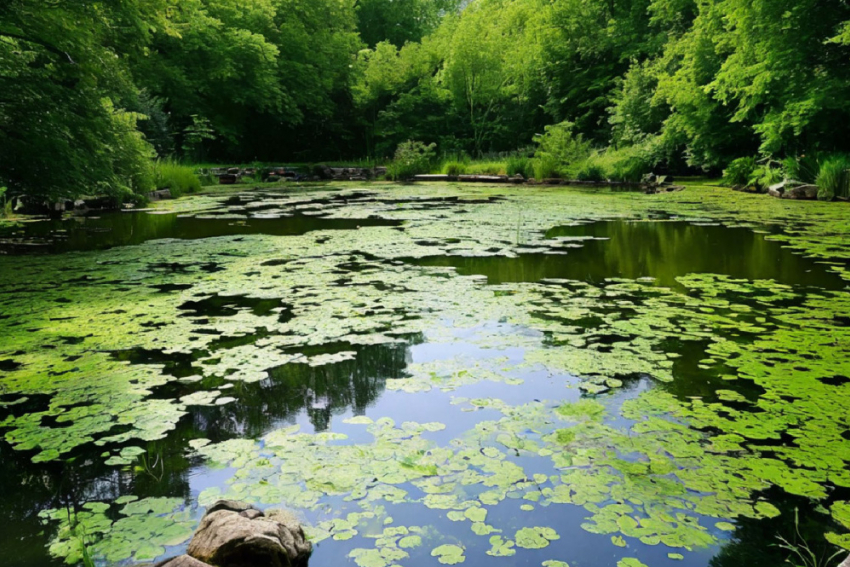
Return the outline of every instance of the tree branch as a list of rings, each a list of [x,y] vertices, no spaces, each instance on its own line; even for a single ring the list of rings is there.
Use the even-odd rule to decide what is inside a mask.
[[[36,39],[27,37],[23,35],[2,31],[0,31],[0,37],[6,37],[38,45],[52,53],[57,55],[66,57],[72,66],[77,64],[68,53],[57,48],[49,43]]]

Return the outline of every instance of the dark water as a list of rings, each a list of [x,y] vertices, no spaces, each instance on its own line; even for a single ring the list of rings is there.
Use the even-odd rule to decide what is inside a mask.
[[[443,344],[416,334],[397,344],[373,346],[329,345],[301,350],[306,356],[356,350],[356,358],[316,368],[303,364],[288,364],[270,371],[266,379],[254,384],[237,383],[226,393],[237,400],[222,407],[188,407],[188,414],[166,438],[146,444],[149,453],[157,456],[156,465],[136,475],[105,465],[97,448],[78,449],[62,462],[33,465],[30,455],[0,443],[0,565],[35,567],[54,564],[44,545],[49,537],[37,514],[46,508],[77,507],[88,501],[110,501],[125,495],[195,498],[204,488],[222,484],[229,472],[208,469],[203,463],[186,456],[187,443],[194,439],[224,440],[259,437],[282,426],[299,423],[306,432],[348,431],[341,421],[345,416],[371,414],[404,420],[445,422],[449,429],[432,437],[443,444],[474,426],[483,414],[469,414],[450,404],[451,395],[437,390],[416,396],[387,390],[387,382],[405,376],[408,365],[460,353],[474,360],[493,356],[469,339]],[[566,254],[525,254],[516,258],[494,257],[479,258],[435,256],[409,262],[419,266],[455,267],[461,275],[485,275],[491,284],[563,279],[600,283],[609,278],[655,278],[657,285],[683,290],[676,278],[690,274],[722,274],[746,280],[774,280],[784,284],[833,290],[846,288],[845,281],[825,267],[749,230],[671,222],[617,222],[552,228],[546,239],[581,238]],[[274,218],[208,218],[140,213],[107,214],[101,217],[33,223],[0,233],[8,252],[96,250],[166,238],[195,239],[248,234],[297,235],[317,230],[347,230],[372,226],[398,226],[397,222],[378,219],[332,219],[303,215]],[[795,527],[794,510],[812,511],[811,501],[782,494],[764,495],[783,512],[778,518],[758,521],[739,520],[734,539],[721,548],[688,553],[685,562],[671,563],[663,546],[641,548],[640,557],[646,564],[725,567],[780,565],[786,555],[771,545],[777,533],[790,534],[797,529],[811,542],[820,542],[824,523],[807,522]],[[506,565],[539,566],[543,560],[569,556],[572,567],[614,566],[609,537],[591,534],[580,529],[587,511],[573,505],[536,509],[536,524],[557,526],[563,538],[546,549],[497,560]],[[178,307],[185,317],[229,317],[246,310],[261,317],[274,313],[285,322],[292,307],[284,300],[258,300],[243,296],[213,297],[185,303]],[[497,397],[513,404],[528,403],[558,387],[559,395],[579,397],[578,392],[564,393],[561,384],[575,378],[528,371],[523,389],[485,382],[464,388],[463,396]],[[703,354],[699,345],[670,345],[683,354],[673,371],[682,380],[666,386],[680,396],[707,395],[721,384],[696,366]],[[114,358],[132,364],[159,364],[166,375],[181,378],[197,375],[196,362],[208,352],[173,353],[133,349],[111,353]],[[174,398],[225,386],[224,378],[191,383],[172,381],[153,390],[153,397]],[[421,507],[398,505],[391,510],[398,524],[423,524]],[[356,544],[328,541],[320,545],[311,565],[321,567],[329,549],[339,558]],[[611,396],[606,403],[615,405],[654,385],[641,377]],[[523,514],[516,501],[493,508],[490,524],[506,523]],[[211,344],[210,351],[223,350],[264,338],[263,328],[254,334]],[[442,516],[426,520],[445,534],[459,528]],[[411,553],[410,565],[435,564],[424,548]],[[48,401],[33,397],[29,404],[7,411],[38,411]],[[519,363],[523,353],[519,350],[498,353]],[[161,293],[180,292],[184,287],[163,285]],[[529,472],[556,473],[552,467]],[[485,537],[475,544],[488,548]],[[466,566],[485,565],[468,559]]]
[[[184,216],[173,213],[165,214],[150,214],[146,212],[116,212],[94,217],[74,217],[62,220],[46,220],[25,223],[20,227],[0,228],[0,253],[48,253],[107,249],[119,246],[137,245],[150,240],[169,239],[192,240],[226,236],[261,234],[280,236],[293,236],[321,230],[353,230],[361,227],[382,226],[398,226],[398,222],[376,218],[352,219],[331,219],[312,215],[296,214],[266,218],[212,215],[208,216]]]
[[[832,290],[845,288],[847,284],[837,273],[827,270],[826,266],[783,247],[782,243],[767,239],[766,235],[744,228],[698,225],[685,222],[646,222],[610,221],[553,228],[545,234],[548,239],[575,238],[580,247],[568,249],[565,254],[523,254],[512,258],[501,256],[484,257],[432,256],[410,261],[419,266],[455,267],[461,275],[485,275],[491,284],[534,282],[546,279],[567,279],[599,284],[609,278],[637,279],[651,277],[658,285],[684,290],[675,279],[690,274],[719,274],[746,280],[774,280],[782,284],[815,287]]]
[[[448,404],[452,395],[437,391],[417,395],[413,406],[409,395],[385,390],[388,381],[404,376],[408,364],[442,359],[448,351],[463,352],[472,359],[489,355],[473,342],[427,343],[420,337],[410,337],[406,344],[363,347],[339,345],[338,350],[358,350],[356,359],[314,369],[304,364],[290,364],[270,372],[267,380],[254,384],[241,384],[227,392],[238,400],[224,407],[193,407],[166,439],[147,443],[148,453],[157,459],[148,470],[131,475],[104,464],[90,451],[78,451],[65,461],[34,466],[27,455],[0,444],[0,474],[2,522],[0,566],[31,567],[63,565],[47,554],[45,528],[37,514],[45,508],[77,508],[87,501],[112,501],[124,495],[179,497],[192,501],[202,489],[222,483],[232,471],[208,469],[203,463],[185,456],[186,443],[194,439],[224,440],[259,437],[277,428],[299,423],[304,432],[341,431],[351,434],[351,442],[369,442],[341,424],[344,417],[365,414],[387,416],[399,422],[439,420],[450,427],[432,437],[443,444],[483,419],[499,417],[495,412],[468,414]],[[815,517],[812,501],[777,493],[765,496],[783,512],[779,518],[764,520],[739,519],[735,540],[720,550],[708,549],[687,553],[685,561],[669,562],[666,546],[645,547],[638,556],[649,565],[671,565],[725,567],[770,567],[781,564],[786,554],[771,546],[777,534],[799,533],[817,547],[822,540],[823,523],[808,521],[798,526],[794,522],[795,509],[808,518]],[[570,565],[593,567],[614,564],[609,537],[587,533],[581,527],[588,514],[582,507],[554,506],[535,510],[535,523],[556,526],[563,537],[544,550],[524,550],[522,560],[505,564],[535,566],[552,557],[570,557]],[[497,397],[515,405],[534,401],[540,392],[562,387],[561,382],[571,377],[529,372],[524,375],[526,383],[521,389],[486,382],[464,389],[468,396]],[[398,525],[431,525],[444,534],[457,532],[457,524],[430,510],[404,504],[387,506]],[[488,523],[509,525],[526,513],[518,508],[523,501],[508,501],[491,509]],[[310,565],[322,567],[322,557],[343,555],[360,543],[327,541],[318,545]],[[169,384],[154,394],[168,397],[221,386],[222,382],[206,382],[188,386]],[[611,407],[653,386],[648,379],[632,382],[606,401]],[[515,460],[533,473],[557,474],[551,463],[519,458]],[[432,564],[426,548],[413,551],[406,565]],[[173,361],[163,372],[180,375],[180,358],[160,354],[159,362]],[[466,545],[468,555],[488,549],[487,538],[476,538]],[[115,353],[130,362],[149,363],[151,359],[139,353]],[[516,361],[522,360],[522,350],[503,353]],[[314,352],[333,352],[335,348],[321,348]],[[468,559],[469,565],[488,565]]]

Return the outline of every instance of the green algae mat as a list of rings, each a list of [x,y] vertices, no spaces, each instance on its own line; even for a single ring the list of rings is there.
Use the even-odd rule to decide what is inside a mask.
[[[160,204],[156,209],[58,221],[7,223],[0,231],[0,373],[1,541],[9,565],[79,564],[87,554],[99,565],[150,563],[183,552],[206,506],[222,497],[292,510],[301,517],[316,548],[310,564],[379,567],[530,565],[546,567],[778,565],[789,555],[781,542],[807,545],[822,559],[850,545],[850,209],[841,204],[792,203],[695,185],[680,193],[650,196],[602,189],[344,185],[301,190],[229,192]]]

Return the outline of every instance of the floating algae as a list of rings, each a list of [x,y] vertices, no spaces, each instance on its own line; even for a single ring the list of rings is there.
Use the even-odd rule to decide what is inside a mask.
[[[789,501],[812,503],[827,512],[808,517],[821,540],[849,548],[846,489],[850,487],[847,402],[850,397],[850,295],[844,289],[848,228],[836,208],[811,202],[799,207],[701,188],[661,197],[562,189],[537,192],[433,187],[437,201],[422,200],[412,188],[265,196],[257,209],[285,216],[312,206],[326,219],[347,219],[351,225],[295,234],[234,233],[193,240],[146,241],[132,247],[31,258],[3,257],[0,284],[1,425],[17,470],[57,483],[62,502],[50,497],[33,506],[49,524],[52,555],[71,564],[79,561],[81,536],[97,560],[143,562],[180,551],[204,507],[221,496],[295,509],[310,525],[318,562],[352,562],[360,567],[473,563],[514,556],[550,565],[643,564],[660,557],[696,565],[706,549],[720,558],[752,522],[781,522],[789,516]],[[689,239],[722,238],[726,228],[685,221],[708,216],[721,225],[785,226],[760,235],[742,227],[757,271],[741,273],[750,260],[725,269],[666,265],[656,254],[632,265],[617,240],[638,234],[687,255]],[[569,264],[592,248],[624,268],[600,275]],[[204,216],[219,222],[253,200],[237,204],[203,198]],[[575,239],[550,229],[577,223],[595,240]],[[135,482],[108,492],[93,490],[118,474]],[[749,541],[770,557],[772,540]],[[654,211],[661,202],[672,221],[659,222]],[[591,538],[593,554],[574,545],[578,538]],[[735,249],[716,249],[718,255],[737,258]]]

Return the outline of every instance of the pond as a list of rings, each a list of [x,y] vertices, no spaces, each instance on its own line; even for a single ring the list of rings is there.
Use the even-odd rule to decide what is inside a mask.
[[[810,545],[819,555],[850,547],[850,274],[850,225],[843,205],[783,202],[696,185],[676,194],[654,195],[571,188],[458,187],[450,185],[389,186],[350,184],[299,190],[226,192],[160,203],[153,210],[0,226],[0,426],[6,442],[0,443],[0,541],[9,565],[36,566],[80,563],[83,545],[98,565],[150,563],[183,552],[207,505],[223,497],[294,510],[316,546],[310,564],[368,567],[495,564],[553,567],[777,565],[787,556],[779,538]]]

